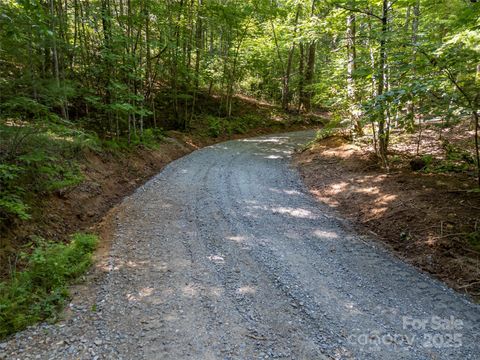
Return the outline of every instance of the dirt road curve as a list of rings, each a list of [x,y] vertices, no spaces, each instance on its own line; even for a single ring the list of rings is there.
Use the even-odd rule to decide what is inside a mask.
[[[312,137],[309,131],[223,143],[203,149],[170,164],[158,175],[125,201],[114,240],[108,274],[96,288],[96,309],[84,308],[80,300],[72,308],[73,318],[59,325],[45,325],[28,330],[1,346],[5,357],[33,358],[88,359],[270,359],[480,359],[480,307],[391,256],[372,242],[353,233],[326,206],[316,203],[307,193],[289,162],[292,149]]]

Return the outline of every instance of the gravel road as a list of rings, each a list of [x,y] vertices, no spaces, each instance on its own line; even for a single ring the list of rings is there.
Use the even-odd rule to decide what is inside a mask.
[[[79,359],[367,359],[480,359],[480,307],[440,283],[390,255],[372,240],[357,235],[326,206],[318,203],[309,195],[289,162],[293,149],[311,139],[313,132],[298,132],[227,142],[202,149],[174,162],[122,203],[123,211],[118,217],[107,273],[93,288],[93,299],[75,299],[70,308],[71,316],[63,322],[32,327],[0,344],[0,358]]]

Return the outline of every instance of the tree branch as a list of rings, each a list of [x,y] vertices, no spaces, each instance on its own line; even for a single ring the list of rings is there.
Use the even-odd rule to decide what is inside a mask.
[[[333,6],[349,11],[366,15],[370,16],[380,21],[382,21],[382,17],[370,11],[365,9],[353,8],[344,5],[338,4],[334,4]]]

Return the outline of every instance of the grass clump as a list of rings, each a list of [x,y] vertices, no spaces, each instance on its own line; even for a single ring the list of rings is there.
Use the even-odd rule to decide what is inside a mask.
[[[26,261],[24,271],[14,272],[8,281],[0,283],[0,339],[24,328],[36,322],[44,320],[55,320],[69,295],[68,286],[90,266],[92,254],[97,244],[98,240],[95,235],[83,234],[78,233],[72,236],[72,241],[67,244],[60,244],[38,239],[32,253],[22,253],[20,258]]]

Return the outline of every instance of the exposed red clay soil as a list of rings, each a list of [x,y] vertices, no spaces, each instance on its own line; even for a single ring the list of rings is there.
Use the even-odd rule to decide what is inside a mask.
[[[378,167],[370,145],[365,142],[352,143],[339,136],[326,139],[316,143],[309,149],[297,154],[296,162],[307,185],[316,198],[334,208],[360,231],[375,235],[400,257],[440,279],[456,290],[466,293],[478,301],[480,297],[480,248],[468,235],[479,230],[480,210],[480,193],[468,191],[476,187],[473,172],[441,173],[412,172],[408,163],[416,153],[418,138],[402,134],[401,140],[397,137],[392,145],[392,154],[396,154],[396,162],[388,173]],[[471,134],[469,129],[461,126],[448,130],[440,130],[434,127],[424,129],[419,154],[431,154],[440,162],[444,156],[443,143],[446,138],[449,143],[471,149]],[[438,140],[441,131],[442,141]]]

